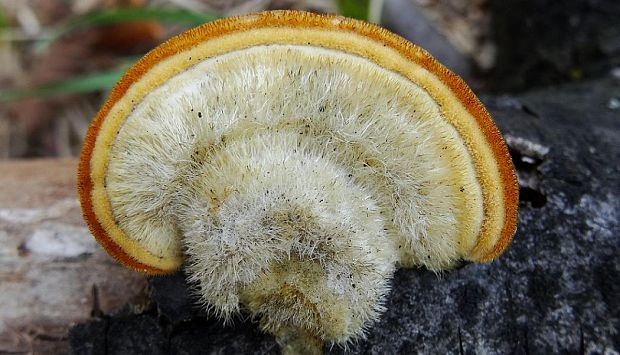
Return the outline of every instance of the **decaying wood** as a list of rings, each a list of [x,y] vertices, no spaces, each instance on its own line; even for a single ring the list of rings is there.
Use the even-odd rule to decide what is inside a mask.
[[[37,161],[0,162],[0,352],[16,353],[29,352],[35,353],[66,352],[68,348],[66,332],[73,323],[112,312],[127,303],[141,302],[146,284],[144,277],[121,267],[104,252],[93,239],[82,221],[75,185],[75,173],[77,165],[76,160],[35,160]]]
[[[440,276],[423,269],[400,269],[391,281],[391,291],[385,301],[386,310],[368,330],[366,339],[351,344],[347,353],[337,346],[325,348],[327,354],[500,354],[617,353],[620,348],[620,211],[620,155],[618,110],[609,104],[611,98],[620,97],[620,82],[613,77],[540,91],[513,97],[489,97],[484,101],[507,139],[521,182],[519,229],[509,249],[493,262],[485,264],[465,264]],[[110,316],[103,320],[79,324],[70,331],[69,336],[74,355],[89,354],[278,354],[279,346],[271,336],[259,331],[259,324],[252,323],[246,312],[227,325],[196,307],[191,288],[184,281],[183,272],[173,276],[157,277],[150,279],[154,307],[145,312]]]

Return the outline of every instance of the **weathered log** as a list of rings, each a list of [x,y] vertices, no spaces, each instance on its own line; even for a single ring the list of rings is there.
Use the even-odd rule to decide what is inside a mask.
[[[89,319],[94,315],[113,312],[128,303],[142,302],[146,282],[143,276],[122,268],[103,251],[93,239],[82,221],[75,185],[76,160],[35,160],[34,161],[0,162],[0,353],[62,353],[68,350],[67,331],[72,324]]]
[[[468,264],[439,276],[423,269],[398,271],[393,280],[393,288],[386,305],[388,310],[368,333],[367,339],[350,347],[351,353],[370,354],[399,353],[600,353],[620,349],[620,229],[619,225],[620,197],[620,113],[609,101],[620,96],[620,83],[611,78],[536,92],[517,97],[489,98],[485,100],[509,142],[522,186],[519,230],[512,245],[505,254],[490,264]],[[156,306],[147,312],[110,316],[74,327],[69,336],[75,354],[116,353],[277,353],[277,346],[271,337],[260,332],[256,324],[240,318],[231,325],[225,325],[196,308],[180,273],[175,276],[151,279],[152,298]],[[335,348],[327,351],[339,353],[341,349]]]

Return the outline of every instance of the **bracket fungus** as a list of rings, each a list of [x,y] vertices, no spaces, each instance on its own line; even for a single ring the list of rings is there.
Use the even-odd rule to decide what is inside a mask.
[[[341,17],[290,11],[274,11],[215,21],[183,33],[150,52],[125,73],[93,121],[84,144],[79,167],[79,191],[84,217],[98,242],[123,265],[150,274],[166,274],[183,268],[207,309],[226,319],[242,309],[257,319],[264,330],[276,335],[283,347],[296,350],[325,342],[343,344],[361,337],[381,313],[395,268],[421,266],[437,272],[448,269],[461,259],[482,263],[494,259],[507,247],[516,229],[518,188],[512,163],[501,135],[485,108],[461,79],[433,59],[426,51],[375,25]]]

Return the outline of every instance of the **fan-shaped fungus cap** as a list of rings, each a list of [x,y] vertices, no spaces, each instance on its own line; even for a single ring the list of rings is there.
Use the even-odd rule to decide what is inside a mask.
[[[265,316],[263,327],[277,332],[279,322],[292,322],[325,340],[344,341],[359,335],[380,310],[395,265],[423,265],[433,270],[447,269],[458,259],[486,262],[503,252],[515,232],[517,216],[517,182],[507,148],[489,114],[465,83],[422,49],[377,26],[346,18],[288,11],[277,11],[215,21],[174,37],[145,56],[126,73],[95,118],[85,140],[79,167],[79,191],[84,216],[93,234],[111,255],[127,266],[150,274],[177,271],[187,253],[187,266],[210,308],[224,315],[236,310],[240,301],[254,313]],[[293,308],[295,315],[279,311]]]

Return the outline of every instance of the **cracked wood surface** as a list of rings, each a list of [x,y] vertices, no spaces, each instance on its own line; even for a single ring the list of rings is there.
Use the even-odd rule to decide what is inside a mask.
[[[439,276],[423,269],[401,269],[394,275],[391,292],[385,301],[387,310],[369,330],[366,339],[353,344],[346,353],[361,354],[510,354],[617,353],[620,349],[620,214],[620,128],[619,111],[608,104],[611,98],[620,97],[620,80],[608,78],[529,93],[516,97],[487,98],[486,103],[508,140],[521,185],[520,217],[517,235],[505,254],[489,264],[468,264]],[[145,312],[119,314],[74,326],[69,336],[74,354],[126,354],[133,353],[164,354],[277,354],[279,350],[273,338],[260,332],[258,326],[247,319],[247,313],[227,325],[197,309],[181,273],[172,276],[151,279],[153,307]],[[335,347],[325,352],[336,354],[343,353],[342,349]]]
[[[439,353],[616,353],[620,348],[620,227],[620,158],[618,109],[610,108],[609,98],[620,97],[620,80],[608,79],[534,92],[517,97],[488,98],[486,102],[503,133],[507,134],[522,186],[519,232],[506,253],[490,264],[468,264],[439,276],[422,269],[399,270],[392,281],[392,291],[386,301],[387,310],[369,331],[367,339],[353,345],[349,352],[358,354]],[[119,267],[95,244],[82,223],[74,185],[75,161],[0,162],[0,353],[63,353],[68,351],[67,337],[75,354],[255,353],[274,354],[279,350],[273,338],[260,332],[257,325],[241,317],[228,326],[196,309],[182,275],[151,279],[153,307],[116,312],[123,304],[143,301],[144,277]],[[75,326],[67,336],[66,330],[71,323],[93,319]],[[98,303],[93,296],[93,285],[98,288]],[[342,353],[341,349],[333,348],[331,353]]]
[[[76,160],[34,160],[30,161],[0,161],[0,353],[62,353],[68,351],[67,330],[74,323],[91,319],[91,313],[97,315],[113,312],[128,303],[140,302],[143,297],[146,283],[144,277],[121,267],[104,252],[93,239],[82,220],[75,185]]]
[[[491,97],[485,100],[502,131],[507,137],[520,180],[521,196],[518,232],[507,252],[490,264],[468,264],[439,276],[423,269],[401,269],[393,277],[391,291],[386,300],[386,311],[368,331],[367,338],[351,345],[347,353],[338,347],[324,349],[327,353],[380,354],[514,354],[617,353],[620,349],[620,203],[620,151],[620,128],[619,111],[609,104],[611,98],[620,97],[620,80],[609,78],[533,92],[515,97]],[[144,312],[118,314],[75,326],[69,336],[74,354],[126,354],[133,353],[164,354],[277,354],[280,350],[272,337],[260,332],[258,326],[242,316],[227,325],[197,309],[182,274],[151,279],[153,307]]]

